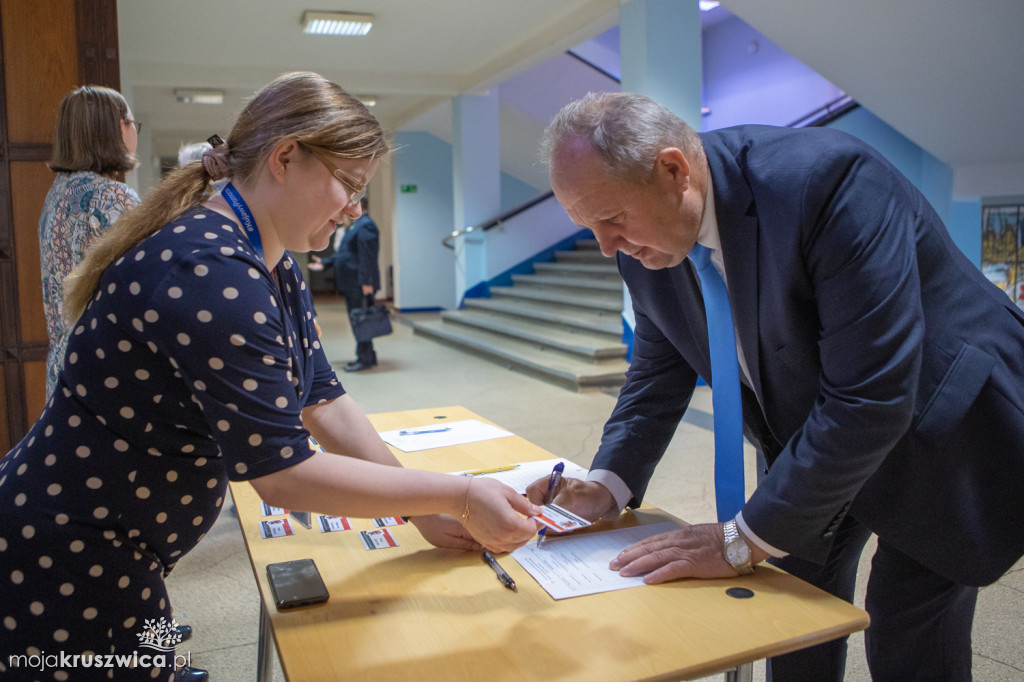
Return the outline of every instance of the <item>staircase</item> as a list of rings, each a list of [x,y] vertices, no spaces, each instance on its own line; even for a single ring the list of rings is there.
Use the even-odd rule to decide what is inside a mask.
[[[554,263],[535,263],[534,274],[513,275],[513,286],[491,286],[491,298],[466,298],[464,310],[442,312],[440,320],[412,323],[416,333],[465,350],[516,370],[544,379],[573,390],[616,388],[623,384],[627,367],[626,346],[621,342],[622,330],[623,287],[613,259],[602,255],[595,240],[578,240],[574,251],[558,251]]]

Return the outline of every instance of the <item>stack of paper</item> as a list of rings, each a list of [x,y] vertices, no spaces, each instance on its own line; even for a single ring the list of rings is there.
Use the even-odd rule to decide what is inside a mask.
[[[593,533],[548,537],[542,545],[532,542],[514,551],[511,555],[555,600],[622,589],[643,585],[643,576],[626,578],[609,568],[609,564],[621,550],[647,537],[678,528],[673,522],[660,523]]]

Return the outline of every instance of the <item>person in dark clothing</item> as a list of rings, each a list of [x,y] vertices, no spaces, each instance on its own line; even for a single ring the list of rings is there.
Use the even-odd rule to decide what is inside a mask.
[[[380,272],[378,263],[379,245],[379,229],[368,213],[368,202],[365,196],[361,198],[362,215],[347,228],[341,241],[334,254],[328,258],[320,259],[315,257],[310,269],[315,269],[318,262],[323,268],[333,268],[336,292],[344,297],[349,312],[364,305],[374,306],[374,294],[380,287]],[[369,369],[377,365],[377,357],[372,340],[357,342],[355,360],[344,365],[345,372],[355,372]]]
[[[654,100],[634,93],[593,93],[563,108],[546,130],[543,145],[555,195],[575,223],[592,230],[605,256],[616,256],[636,320],[631,365],[585,481],[564,477],[553,502],[591,520],[639,505],[695,390],[699,374],[715,390],[729,381],[712,366],[713,348],[698,259],[713,266],[725,285],[733,327],[743,430],[760,455],[759,482],[733,518],[687,526],[637,543],[610,560],[609,568],[654,584],[682,578],[737,578],[767,558],[788,572],[851,602],[860,555],[872,532],[878,537],[864,602],[872,621],[864,636],[867,662],[874,682],[971,680],[971,631],[978,588],[996,581],[1024,555],[1024,500],[1019,491],[1024,465],[1024,315],[953,243],[940,217],[908,179],[865,143],[837,130],[738,126],[700,134]],[[845,637],[768,660],[767,680],[842,682],[846,656]],[[526,490],[534,501],[547,496],[545,477]]]

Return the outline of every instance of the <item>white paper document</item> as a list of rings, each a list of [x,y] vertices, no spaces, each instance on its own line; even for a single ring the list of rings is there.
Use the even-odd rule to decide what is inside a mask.
[[[474,477],[480,477],[493,478],[513,488],[521,494],[525,494],[528,485],[539,479],[549,477],[554,466],[559,462],[564,462],[563,478],[570,478],[585,479],[587,474],[588,470],[568,460],[556,458],[550,459],[520,463],[511,468],[504,468],[500,471],[489,471],[485,473],[473,473],[472,469],[453,473],[459,475],[470,475]]]
[[[514,435],[513,433],[474,419],[447,422],[418,426],[412,426],[401,429],[383,432],[379,434],[384,441],[404,452],[411,452],[481,441]]]
[[[625,548],[647,537],[678,528],[672,521],[579,535],[552,536],[544,541],[543,546],[533,541],[510,554],[555,600],[640,586],[644,584],[642,576],[626,578],[608,567],[611,560]]]

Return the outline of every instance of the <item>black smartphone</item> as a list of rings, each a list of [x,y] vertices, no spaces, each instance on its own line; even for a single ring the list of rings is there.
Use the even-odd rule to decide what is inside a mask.
[[[282,610],[323,603],[328,600],[329,594],[315,564],[312,559],[301,559],[291,561],[267,564],[268,579],[277,609]]]

